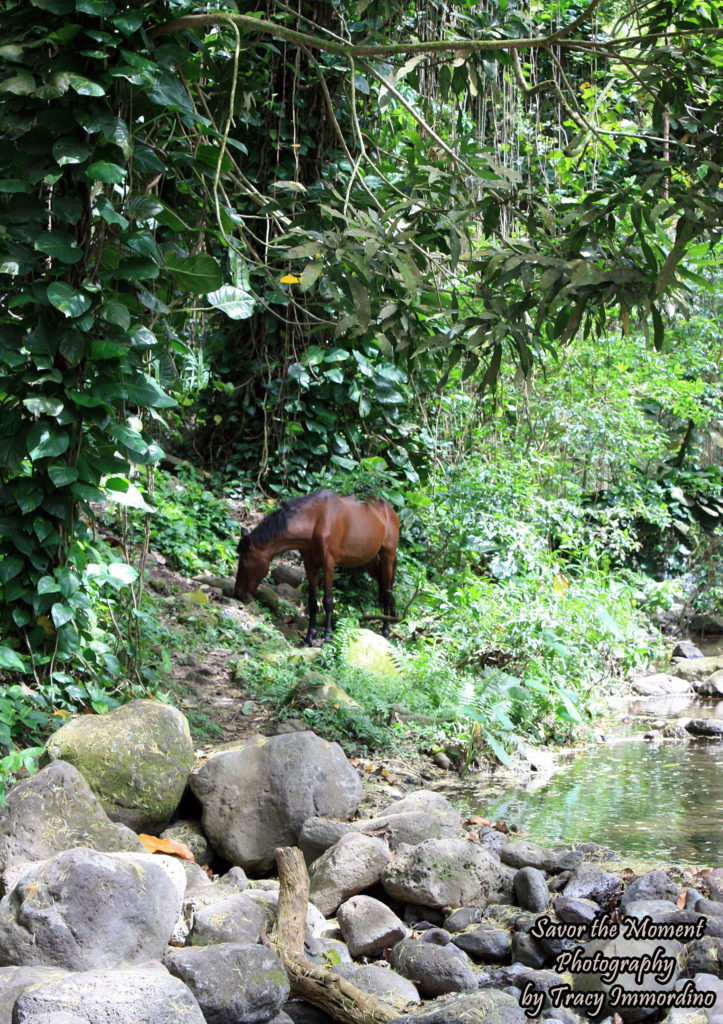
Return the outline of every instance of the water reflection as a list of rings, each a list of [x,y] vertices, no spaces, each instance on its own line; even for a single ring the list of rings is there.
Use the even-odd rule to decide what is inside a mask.
[[[628,738],[578,755],[561,771],[553,776],[544,788],[515,789],[476,808],[487,817],[518,824],[530,837],[543,843],[593,841],[630,855],[638,855],[669,863],[723,866],[723,742],[696,741],[687,745],[643,742],[638,738]],[[702,717],[697,708],[690,708],[686,717]]]

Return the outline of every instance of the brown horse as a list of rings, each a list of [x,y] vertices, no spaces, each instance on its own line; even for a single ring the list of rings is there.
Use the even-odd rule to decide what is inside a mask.
[[[323,490],[286,502],[264,519],[250,532],[244,530],[238,547],[240,557],[234,591],[237,598],[248,602],[266,574],[272,557],[283,550],[298,550],[302,556],[309,584],[309,624],[305,643],[310,646],[316,634],[318,572],[323,571],[324,582],[325,640],[331,636],[333,603],[332,588],[335,564],[346,567],[363,567],[378,580],[380,604],[384,615],[395,617],[396,611],[393,589],[400,520],[388,501],[373,498],[362,502],[353,497],[342,497],[329,490]],[[382,635],[389,636],[390,628],[388,618],[382,627]]]

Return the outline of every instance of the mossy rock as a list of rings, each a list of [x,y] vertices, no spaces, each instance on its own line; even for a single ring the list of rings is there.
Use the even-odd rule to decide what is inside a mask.
[[[360,706],[343,688],[336,683],[328,679],[320,673],[310,672],[305,675],[293,688],[289,696],[293,703],[316,702],[342,706],[359,710]]]
[[[402,678],[395,654],[395,650],[387,639],[367,629],[360,629],[353,638],[347,642],[344,654],[344,660],[349,666],[361,669],[367,672],[389,678]]]
[[[100,716],[81,716],[71,720],[49,738],[46,748],[51,758],[69,762],[80,771],[112,820],[121,822],[138,831],[157,833],[167,825],[178,805],[190,775],[194,760],[193,747],[186,717],[177,709],[157,701],[137,700]]]

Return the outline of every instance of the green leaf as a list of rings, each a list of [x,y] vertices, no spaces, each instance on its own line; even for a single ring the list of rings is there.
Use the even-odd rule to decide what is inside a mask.
[[[37,237],[34,244],[35,250],[42,252],[55,259],[67,264],[76,264],[83,256],[83,250],[79,248],[76,239],[65,231],[56,229],[44,233]]]
[[[307,264],[302,272],[300,286],[302,291],[307,291],[311,289],[324,270],[324,265],[323,260],[318,260]]]
[[[28,433],[27,448],[31,461],[46,457],[55,457],[63,454],[69,447],[70,439],[67,432],[53,427],[46,422],[42,421],[32,425]]]
[[[92,303],[92,299],[84,293],[75,291],[67,284],[63,282],[53,282],[47,288],[47,298],[50,303],[67,317],[79,317],[89,309]]]
[[[176,400],[164,392],[152,378],[145,374],[139,374],[134,377],[123,381],[129,401],[142,407],[155,408],[171,408],[177,405]]]
[[[99,181],[106,184],[123,184],[127,173],[125,169],[114,163],[107,161],[97,161],[89,166],[85,172],[86,176],[93,181]]]
[[[73,616],[73,611],[68,605],[58,602],[51,607],[51,617],[57,630],[72,620]]]
[[[208,294],[207,298],[211,305],[225,313],[231,319],[236,320],[247,319],[252,315],[255,301],[253,296],[241,288],[225,285],[218,289]]]
[[[91,97],[100,97],[105,95],[105,88],[79,74],[70,72],[72,73],[68,73],[68,78],[71,86],[79,95]]]
[[[90,148],[74,140],[61,140],[53,146],[52,154],[57,163],[62,166],[81,163],[85,161],[90,155]]]
[[[0,583],[4,584],[19,574],[25,565],[25,560],[21,557],[16,555],[4,556],[0,564]]]
[[[23,672],[27,671],[26,666],[22,658],[12,649],[6,646],[0,646],[0,668],[12,671]]]
[[[125,331],[130,327],[131,317],[129,310],[123,303],[113,300],[107,300],[101,308],[100,313],[103,319],[109,323],[114,324],[120,327]]]
[[[193,256],[181,257],[170,252],[166,258],[166,266],[171,272],[180,290],[189,292],[196,295],[205,294],[216,291],[221,289],[223,278],[221,268],[217,260],[205,253],[199,253]]]
[[[54,486],[58,488],[64,487],[74,482],[78,479],[79,472],[77,468],[73,466],[69,466],[62,462],[58,462],[49,464],[47,471],[50,478]]]
[[[8,92],[17,95],[30,95],[35,91],[36,85],[35,80],[31,74],[25,70],[20,70],[17,74],[4,80],[0,85],[0,92]]]

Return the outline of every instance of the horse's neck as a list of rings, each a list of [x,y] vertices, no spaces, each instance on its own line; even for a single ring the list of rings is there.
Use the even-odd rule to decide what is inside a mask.
[[[298,549],[300,540],[291,538],[283,538],[277,537],[268,542],[261,550],[266,558],[270,561],[274,556],[285,551]]]

